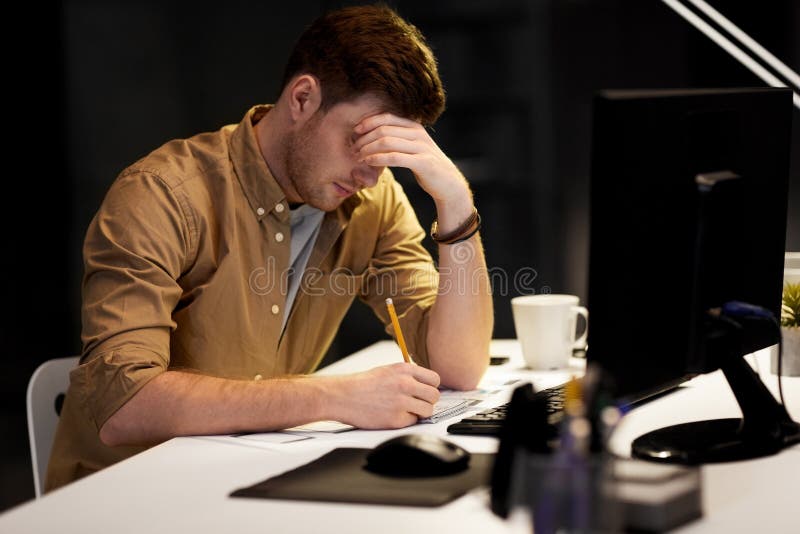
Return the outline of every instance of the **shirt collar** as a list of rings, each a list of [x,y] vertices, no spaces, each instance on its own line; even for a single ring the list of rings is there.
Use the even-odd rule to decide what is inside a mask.
[[[263,157],[255,135],[254,126],[273,106],[253,106],[246,114],[233,133],[230,140],[230,150],[233,166],[244,193],[256,217],[260,220],[276,208],[279,203],[284,205],[280,213],[275,212],[279,219],[284,220],[288,218],[288,205],[283,191],[271,173]]]
[[[270,171],[262,154],[254,130],[254,125],[268,112],[272,109],[273,105],[256,105],[249,110],[231,135],[230,150],[233,166],[248,202],[256,217],[260,220],[274,211],[277,218],[285,223],[289,220],[288,203],[284,192]],[[364,199],[361,191],[344,200],[336,211],[336,217],[342,222],[348,221],[353,211]],[[283,203],[283,208],[279,211],[275,211],[276,206]]]

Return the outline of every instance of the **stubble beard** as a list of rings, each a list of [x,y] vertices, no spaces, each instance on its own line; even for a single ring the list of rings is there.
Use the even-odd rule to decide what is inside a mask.
[[[302,129],[289,135],[285,147],[284,158],[288,181],[303,202],[315,208],[325,211],[333,211],[341,204],[340,200],[326,196],[323,187],[327,184],[323,181],[315,181],[315,175],[319,174],[322,167],[319,162],[320,151],[317,146],[316,134],[319,121],[313,118],[309,123],[305,124]]]

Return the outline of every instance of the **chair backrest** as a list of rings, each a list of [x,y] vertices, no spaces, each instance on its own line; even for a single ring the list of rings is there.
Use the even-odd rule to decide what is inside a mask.
[[[41,496],[49,458],[63,400],[69,385],[69,372],[78,365],[79,357],[69,357],[49,360],[40,365],[33,373],[28,385],[26,397],[28,430],[31,453],[35,493],[37,498]]]

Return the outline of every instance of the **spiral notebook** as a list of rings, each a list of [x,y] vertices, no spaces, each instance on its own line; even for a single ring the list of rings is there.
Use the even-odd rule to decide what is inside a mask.
[[[417,422],[422,423],[435,423],[462,414],[482,401],[477,399],[451,398],[453,399],[440,399],[434,407],[434,412],[430,417],[421,419]]]

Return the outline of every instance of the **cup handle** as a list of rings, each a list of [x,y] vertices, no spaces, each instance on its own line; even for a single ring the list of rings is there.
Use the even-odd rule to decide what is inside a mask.
[[[573,345],[573,349],[583,349],[586,347],[586,343],[588,334],[588,308],[581,306],[574,306],[573,311],[584,318],[584,328],[582,333],[575,341]]]

